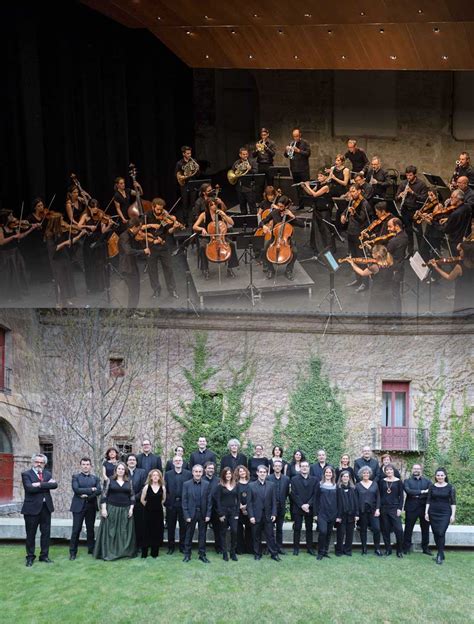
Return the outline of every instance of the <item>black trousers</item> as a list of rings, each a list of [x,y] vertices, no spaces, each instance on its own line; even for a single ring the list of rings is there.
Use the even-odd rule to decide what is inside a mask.
[[[240,554],[247,554],[252,553],[253,549],[252,526],[249,519],[248,515],[244,515],[240,511],[237,529],[237,552]]]
[[[224,510],[224,516],[225,516],[223,521],[219,520],[220,524],[220,541],[222,548],[223,552],[228,552],[229,548],[228,549],[226,541],[228,530],[229,528],[230,532],[230,550],[231,554],[235,554],[237,547],[237,534],[238,518],[236,518],[234,513],[231,509],[229,510]]]
[[[313,210],[310,239],[311,248],[316,252],[318,251],[316,240],[316,231],[319,231],[321,238],[323,249],[328,249],[335,254],[336,248],[334,232],[330,226],[325,221],[331,222],[331,210],[322,210],[314,208]]]
[[[221,523],[217,513],[214,509],[211,513],[210,525],[211,525],[214,535],[214,546],[217,553],[223,550],[221,534]]]
[[[273,178],[269,171],[269,170],[272,165],[268,163],[264,164],[259,163],[258,166],[258,173],[261,174],[265,174],[265,184],[266,186],[271,185],[273,185]]]
[[[415,210],[410,210],[404,207],[403,207],[401,211],[401,218],[406,232],[408,237],[408,246],[407,248],[409,255],[413,255],[414,249],[414,232],[413,217]]]
[[[421,538],[422,549],[426,550],[429,546],[429,530],[430,524],[426,521],[424,512],[425,506],[421,505],[412,510],[405,510],[405,526],[403,540],[403,549],[407,550],[411,549],[413,529],[418,519],[420,523],[421,533],[422,540]]]
[[[300,182],[310,181],[310,176],[309,169],[301,172],[292,171],[293,182],[296,184]],[[301,186],[296,187],[297,191],[299,208],[300,209],[304,208],[304,202],[306,197],[308,196]]]
[[[39,526],[41,536],[40,539],[40,558],[47,558],[49,553],[51,521],[51,514],[45,503],[43,503],[40,513],[35,515],[24,515],[26,534],[26,548],[27,558],[35,559],[35,540],[37,531]]]
[[[179,528],[179,549],[184,552],[186,529],[187,524],[184,517],[182,507],[168,507],[166,511],[167,530],[168,538],[168,547],[175,547],[175,539],[176,525],[178,522]]]
[[[352,554],[352,546],[355,523],[354,516],[352,515],[344,514],[342,517],[341,522],[336,523],[336,543],[335,550],[337,554]]]
[[[293,239],[290,242],[292,252],[292,256],[290,261],[284,265],[275,265],[269,262],[266,255],[268,249],[271,244],[275,239],[272,238],[264,242],[263,257],[263,269],[266,271],[271,271],[272,274],[274,274],[277,266],[284,266],[286,272],[292,272],[294,268],[294,265],[297,259],[297,248],[296,244]]]
[[[186,225],[191,224],[192,218],[192,212],[197,196],[197,191],[194,190],[190,191],[187,183],[182,187],[180,187],[181,198],[181,202],[177,205],[176,212],[176,216],[179,221]]]
[[[381,522],[383,538],[386,550],[391,548],[391,532],[394,531],[396,538],[397,553],[402,551],[403,537],[403,531],[401,517],[397,516],[397,508],[381,508]]]
[[[313,549],[313,512],[311,508],[308,514],[303,514],[300,512],[294,512],[294,523],[293,548],[299,548],[300,544],[301,535],[301,531],[303,523],[303,518],[305,525],[306,541],[306,545],[307,549]]]
[[[148,259],[148,273],[151,287],[154,292],[159,292],[161,289],[159,278],[158,264],[160,261],[163,272],[168,292],[176,291],[176,285],[172,265],[172,257],[167,244],[163,245],[153,245],[151,256]]]
[[[206,245],[208,240],[207,238],[206,242],[199,241],[198,258],[199,256],[199,265],[202,271],[209,271],[209,261],[206,255]],[[231,269],[239,266],[239,263],[237,253],[236,246],[234,242],[229,240],[231,250],[231,254],[229,259],[226,264],[227,268]]]
[[[275,524],[276,540],[276,544],[278,549],[283,549],[283,526],[285,518],[285,508],[277,508],[277,514]]]
[[[348,249],[349,254],[353,257],[364,257],[363,251],[359,248],[360,242],[358,236],[354,235],[349,235],[348,233],[347,237]],[[363,278],[357,274],[358,273],[353,272],[354,278],[359,284],[363,282],[365,278]]]
[[[319,534],[318,539],[318,554],[322,555],[327,554],[329,549],[331,537],[335,522],[335,519],[328,519],[324,517],[318,517],[318,530]]]
[[[262,554],[262,533],[264,533],[268,551],[272,555],[277,554],[277,548],[274,535],[273,523],[262,518],[260,521],[252,525],[252,533],[254,554],[261,556]]]
[[[380,527],[380,518],[374,516],[373,512],[367,511],[361,513],[359,517],[359,524],[361,543],[363,548],[366,549],[367,547],[367,530],[370,525],[370,529],[371,528],[373,535],[374,546],[377,551],[380,547],[380,536],[381,532]]]
[[[137,268],[136,272],[123,274],[124,282],[125,280],[128,290],[128,301],[127,306],[129,309],[133,309],[137,307],[139,301],[140,291],[140,278],[139,273]]]
[[[241,214],[245,215],[249,214],[257,214],[256,195],[254,190],[243,188],[239,188],[239,181],[237,184],[237,195],[239,203],[240,209]]]
[[[198,526],[198,547],[199,555],[205,555],[206,551],[206,537],[207,525],[201,512],[199,510],[190,521],[186,523],[185,547],[184,552],[185,555],[191,555],[192,547],[192,541],[196,525]]]
[[[70,554],[77,554],[80,533],[81,533],[84,520],[86,525],[87,542],[87,546],[89,553],[94,550],[95,540],[94,526],[96,517],[96,506],[91,504],[87,504],[81,512],[73,513],[73,524],[70,542]]]

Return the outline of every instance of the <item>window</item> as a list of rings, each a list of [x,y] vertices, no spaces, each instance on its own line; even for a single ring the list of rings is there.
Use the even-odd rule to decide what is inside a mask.
[[[118,449],[120,458],[125,461],[128,454],[133,453],[133,444],[129,437],[123,436],[113,437],[113,446]]]
[[[382,404],[381,423],[382,427],[407,427],[409,416],[409,382],[383,382],[382,393]]]
[[[40,439],[40,443],[39,445],[41,453],[46,456],[48,460],[47,467],[46,467],[48,471],[53,472],[54,458],[54,446],[51,440]]]
[[[110,361],[110,377],[124,377],[125,375],[124,358],[110,358],[109,363]]]

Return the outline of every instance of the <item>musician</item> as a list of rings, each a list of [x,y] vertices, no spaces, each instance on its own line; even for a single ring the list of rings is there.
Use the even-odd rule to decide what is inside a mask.
[[[391,313],[395,312],[391,295],[392,293],[393,271],[393,258],[387,251],[386,247],[382,245],[374,245],[372,252],[372,257],[374,262],[362,267],[357,265],[352,258],[348,260],[353,269],[360,277],[372,277],[368,310],[369,315],[382,312]]]
[[[65,205],[66,219],[68,223],[78,224],[81,217],[87,206],[87,202],[85,197],[81,195],[77,185],[71,185],[67,193]]]
[[[273,473],[268,478],[268,482],[274,484],[277,508],[275,525],[276,529],[276,541],[278,552],[278,554],[286,554],[283,548],[283,526],[285,518],[286,508],[286,502],[289,495],[290,481],[289,477],[283,474],[283,461],[280,457],[273,460]]]
[[[428,193],[428,189],[425,183],[417,177],[417,168],[412,165],[406,167],[405,171],[406,175],[406,182],[402,181],[399,185],[396,194],[396,199],[401,200],[403,204],[401,208],[401,216],[408,238],[408,252],[410,256],[414,253],[414,239],[413,216],[417,209],[421,208],[427,198]],[[420,249],[422,239],[421,235],[417,232],[418,246]]]
[[[289,159],[290,168],[294,183],[303,182],[310,179],[310,173],[309,160],[311,153],[311,149],[309,143],[302,139],[300,128],[294,128],[292,132],[292,142],[286,146],[284,153],[284,157]],[[304,201],[305,193],[301,187],[297,187],[299,200],[299,209],[304,208]]]
[[[252,152],[252,156],[256,159],[258,167],[258,174],[264,173],[266,184],[269,185],[273,184],[272,176],[270,174],[269,170],[273,165],[274,158],[277,150],[276,145],[269,137],[269,131],[265,128],[261,128],[260,135],[260,141],[256,142],[255,150]]]
[[[72,475],[72,488],[74,493],[71,504],[70,509],[73,515],[73,525],[72,529],[69,549],[70,553],[69,560],[76,560],[80,535],[84,521],[86,525],[88,554],[93,554],[95,542],[94,527],[98,506],[97,497],[101,495],[101,489],[100,478],[92,473],[91,460],[88,456],[80,459],[80,472]]]
[[[341,224],[348,224],[347,234],[348,248],[349,255],[353,257],[362,257],[363,254],[359,246],[361,233],[369,224],[369,213],[370,207],[367,201],[363,197],[361,190],[354,185],[349,188],[349,195],[351,202],[345,213],[341,215]],[[361,292],[367,289],[367,284],[357,276],[348,286],[357,286],[356,292]]]
[[[472,310],[474,306],[474,242],[465,241],[458,244],[458,249],[460,261],[456,263],[449,273],[440,267],[434,258],[428,264],[437,271],[438,274],[443,278],[450,281],[455,281],[455,290],[453,311]]]
[[[434,209],[444,209],[439,200],[438,191],[434,188],[428,188],[428,196],[424,206],[418,211],[418,215],[415,214],[415,220],[421,219],[421,223],[417,225],[418,229],[422,235],[422,240],[419,252],[425,261],[441,255],[441,248],[443,235],[438,226],[433,224],[429,216]],[[436,275],[430,278],[432,283],[438,282],[438,276]],[[426,225],[422,226],[424,222]]]
[[[176,231],[181,228],[181,225],[174,216],[168,214],[165,209],[166,202],[161,198],[154,198],[152,201],[152,215],[147,217],[145,227],[152,233],[154,238],[159,237],[162,242],[152,245],[151,250],[151,254],[148,260],[148,271],[151,287],[153,291],[153,298],[159,297],[161,293],[161,287],[159,279],[158,266],[160,261],[168,292],[171,297],[178,299],[179,297],[176,291],[176,284],[172,264],[172,259],[168,241],[170,236]]]
[[[474,216],[474,189],[469,186],[469,180],[467,176],[460,176],[457,180],[456,187],[460,190],[464,192],[464,203],[470,205],[471,207],[473,218]]]
[[[205,212],[201,213],[198,217],[193,226],[193,231],[201,235],[206,238],[199,239],[198,260],[205,279],[209,279],[209,261],[206,254],[206,246],[210,239],[208,232],[209,225],[214,222],[217,214],[218,221],[222,220],[229,228],[233,227],[234,223],[233,219],[222,210],[214,199],[207,200]],[[227,263],[227,277],[232,278],[236,276],[232,269],[239,265],[235,243],[232,241],[227,241],[231,249],[231,255]]]
[[[428,215],[424,218],[430,223],[433,223],[436,228],[444,235],[448,236],[451,253],[454,255],[457,246],[467,236],[471,226],[472,214],[471,206],[464,202],[464,192],[456,188],[451,194],[450,201],[450,207],[454,207],[454,210],[449,213],[449,215],[438,220],[434,220],[433,215]]]
[[[192,469],[192,478],[183,484],[182,495],[182,503],[183,513],[186,523],[186,530],[183,561],[188,563],[191,559],[192,541],[197,523],[198,526],[198,538],[199,560],[205,563],[210,563],[206,556],[206,537],[207,523],[209,522],[211,514],[211,487],[207,481],[203,480],[203,467],[199,464],[195,464]]]
[[[177,211],[179,220],[186,225],[190,224],[192,218],[191,211],[191,207],[196,203],[196,190],[190,190],[187,182],[199,172],[199,166],[196,161],[192,158],[192,148],[184,144],[181,149],[182,158],[176,163],[175,170],[175,175],[179,174],[187,177],[183,185],[180,185],[181,205],[178,204]]]
[[[388,220],[388,232],[396,235],[388,241],[386,246],[388,253],[393,257],[392,278],[392,297],[394,314],[400,315],[402,308],[401,299],[401,289],[404,278],[404,264],[408,242],[408,237],[403,228],[402,222],[399,218],[395,217]]]
[[[91,199],[79,221],[79,227],[86,230],[83,249],[85,278],[87,291],[88,293],[99,292],[103,292],[107,286],[107,280],[106,265],[107,259],[106,236],[115,224],[110,217],[100,210],[98,201],[95,199]]]
[[[344,159],[351,161],[351,169],[352,173],[358,173],[362,175],[368,167],[369,162],[365,151],[357,147],[357,141],[354,139],[348,139],[347,144],[348,151],[344,154]]]
[[[306,546],[309,555],[316,556],[313,546],[313,507],[316,489],[319,487],[319,482],[316,477],[309,474],[310,472],[309,462],[305,460],[301,460],[300,465],[300,473],[291,478],[291,491],[290,495],[291,499],[292,516],[294,521],[293,530],[293,555],[298,557],[300,548],[301,531],[304,519],[305,526]]]
[[[375,192],[374,191],[374,187],[366,181],[365,175],[363,173],[359,173],[354,176],[354,183],[361,191],[364,198],[365,199],[370,202],[374,196]]]
[[[136,308],[139,302],[140,288],[140,279],[137,258],[143,256],[150,257],[151,253],[150,247],[141,248],[140,243],[134,239],[138,234],[141,228],[141,223],[139,217],[132,217],[128,222],[126,230],[120,234],[119,241],[119,269],[127,285],[128,291],[128,308]]]
[[[2,210],[0,213],[0,291],[5,299],[20,299],[28,293],[28,289],[26,272],[24,260],[19,248],[19,242],[36,229],[40,228],[38,224],[34,224],[26,230],[21,230],[19,221],[14,218],[11,210]]]
[[[314,187],[310,186],[309,182],[304,182],[302,186],[305,192],[314,198],[313,202],[312,221],[310,239],[310,246],[317,254],[316,232],[319,231],[324,249],[328,249],[334,254],[336,250],[334,231],[327,223],[331,223],[333,203],[327,176],[324,170],[320,170],[317,175],[317,182]]]
[[[23,254],[30,278],[31,283],[46,283],[51,281],[52,277],[44,237],[47,225],[47,221],[46,217],[48,212],[42,198],[39,197],[34,199],[32,206],[32,211],[26,220],[33,225],[39,226],[30,233],[27,243],[23,249]]]
[[[387,173],[382,167],[381,159],[377,156],[376,156],[371,159],[371,165],[367,170],[365,176],[366,181],[372,186],[374,193],[374,197],[377,197],[377,201],[385,197],[387,190],[391,183]]]
[[[275,226],[283,221],[287,222],[291,221],[291,226],[304,227],[304,222],[296,218],[294,214],[289,208],[291,201],[287,196],[280,196],[277,201],[276,208],[274,208],[268,216],[261,220],[261,224],[265,233],[272,233],[272,238],[265,242],[264,249],[265,253],[264,266],[263,264],[267,279],[272,279],[275,274],[275,270],[272,264],[268,261],[266,252],[275,239],[273,234]],[[294,279],[293,269],[297,258],[297,248],[294,239],[290,237],[289,241],[292,253],[291,260],[286,264],[285,275],[288,280],[293,281]],[[266,225],[272,222],[272,226]]]
[[[474,169],[471,165],[470,157],[469,153],[464,151],[459,156],[458,163],[456,163],[455,171],[453,177],[451,181],[451,189],[454,189],[460,177],[467,177],[469,185],[474,185]]]
[[[128,216],[128,210],[132,202],[132,197],[136,197],[136,191],[138,190],[140,195],[143,195],[143,190],[140,184],[136,180],[134,183],[134,189],[126,188],[125,178],[120,176],[115,179],[113,202],[115,212],[111,211],[111,216],[119,218],[123,225],[127,224]]]
[[[248,513],[252,527],[252,532],[254,552],[254,559],[259,561],[262,557],[262,533],[264,531],[268,550],[273,560],[277,561],[281,561],[275,539],[273,525],[276,519],[277,511],[276,492],[274,484],[267,481],[268,470],[266,466],[260,465],[257,470],[257,480],[250,483],[249,488],[249,496],[247,505]]]
[[[361,232],[361,238],[362,242],[370,243],[376,238],[385,237],[388,233],[388,223],[392,214],[390,213],[386,201],[378,202],[374,205],[376,218],[365,231]]]
[[[179,551],[183,554],[185,540],[186,526],[182,506],[182,491],[184,482],[191,478],[191,472],[183,466],[183,457],[177,454],[172,461],[172,468],[165,473],[165,479],[167,494],[165,505],[166,507],[166,519],[168,539],[168,550],[167,554],[172,555],[175,550],[175,541],[176,525],[178,522],[179,528]]]
[[[331,197],[339,197],[346,192],[350,181],[350,169],[344,166],[345,158],[342,154],[337,154],[335,158],[335,165],[328,170],[328,176],[327,181],[329,184]]]
[[[231,169],[235,172],[248,170],[245,174],[240,176],[237,180],[236,188],[241,214],[257,214],[255,189],[254,188],[254,180],[251,175],[258,173],[257,161],[253,158],[249,158],[249,152],[246,147],[241,147],[239,151],[239,159],[234,162]],[[250,176],[246,180],[245,176]]]
[[[206,203],[209,199],[214,199],[222,210],[226,211],[227,209],[225,204],[220,197],[217,196],[217,192],[221,189],[218,185],[213,189],[212,185],[208,183],[201,184],[199,191],[199,196],[194,204],[193,213],[193,220],[195,221],[199,215],[205,211]]]

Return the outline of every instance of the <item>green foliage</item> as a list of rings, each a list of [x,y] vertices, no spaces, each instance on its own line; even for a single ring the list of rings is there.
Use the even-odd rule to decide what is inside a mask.
[[[279,446],[285,448],[285,430],[282,423],[283,412],[280,408],[275,414],[275,424],[273,429],[272,444],[274,446]]]
[[[212,392],[208,390],[207,385],[215,376],[219,369],[209,365],[209,353],[207,347],[207,335],[199,332],[196,336],[192,369],[183,368],[184,375],[195,396],[189,401],[180,400],[179,404],[181,413],[172,412],[172,416],[184,429],[182,441],[185,448],[188,452],[195,448],[199,436],[206,436],[209,447],[216,453],[219,458],[227,452],[227,444],[230,438],[237,438],[242,442],[243,435],[248,429],[253,419],[252,414],[242,419],[243,403],[245,393],[254,376],[254,368],[251,362],[247,360],[237,369],[229,368],[230,382],[228,386],[220,385]]]
[[[289,420],[284,432],[281,425],[281,413],[277,418],[274,438],[279,438],[282,445],[289,450],[289,454],[298,448],[302,449],[310,460],[314,460],[319,449],[324,448],[327,454],[328,460],[334,463],[338,462],[344,448],[346,416],[343,408],[339,400],[339,393],[337,389],[331,387],[328,380],[321,372],[322,365],[320,359],[312,356],[309,363],[309,373],[299,381],[289,398]]]
[[[435,400],[432,420],[429,429],[429,436],[427,448],[425,456],[425,473],[431,476],[440,464],[442,457],[438,441],[441,425],[441,408],[443,399],[445,392],[444,385],[441,377],[434,394],[434,398]]]
[[[450,436],[451,440],[446,463],[446,468],[448,472],[449,481],[455,486],[457,501],[456,524],[474,524],[474,484],[472,476],[474,469],[474,434],[472,424],[473,409],[466,404],[461,415],[457,415],[454,409],[452,409],[450,419]]]

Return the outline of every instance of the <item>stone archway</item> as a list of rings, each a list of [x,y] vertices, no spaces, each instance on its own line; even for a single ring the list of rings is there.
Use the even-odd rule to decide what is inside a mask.
[[[13,449],[9,424],[0,418],[0,502],[4,502],[11,501],[13,497],[13,484],[14,462]]]

